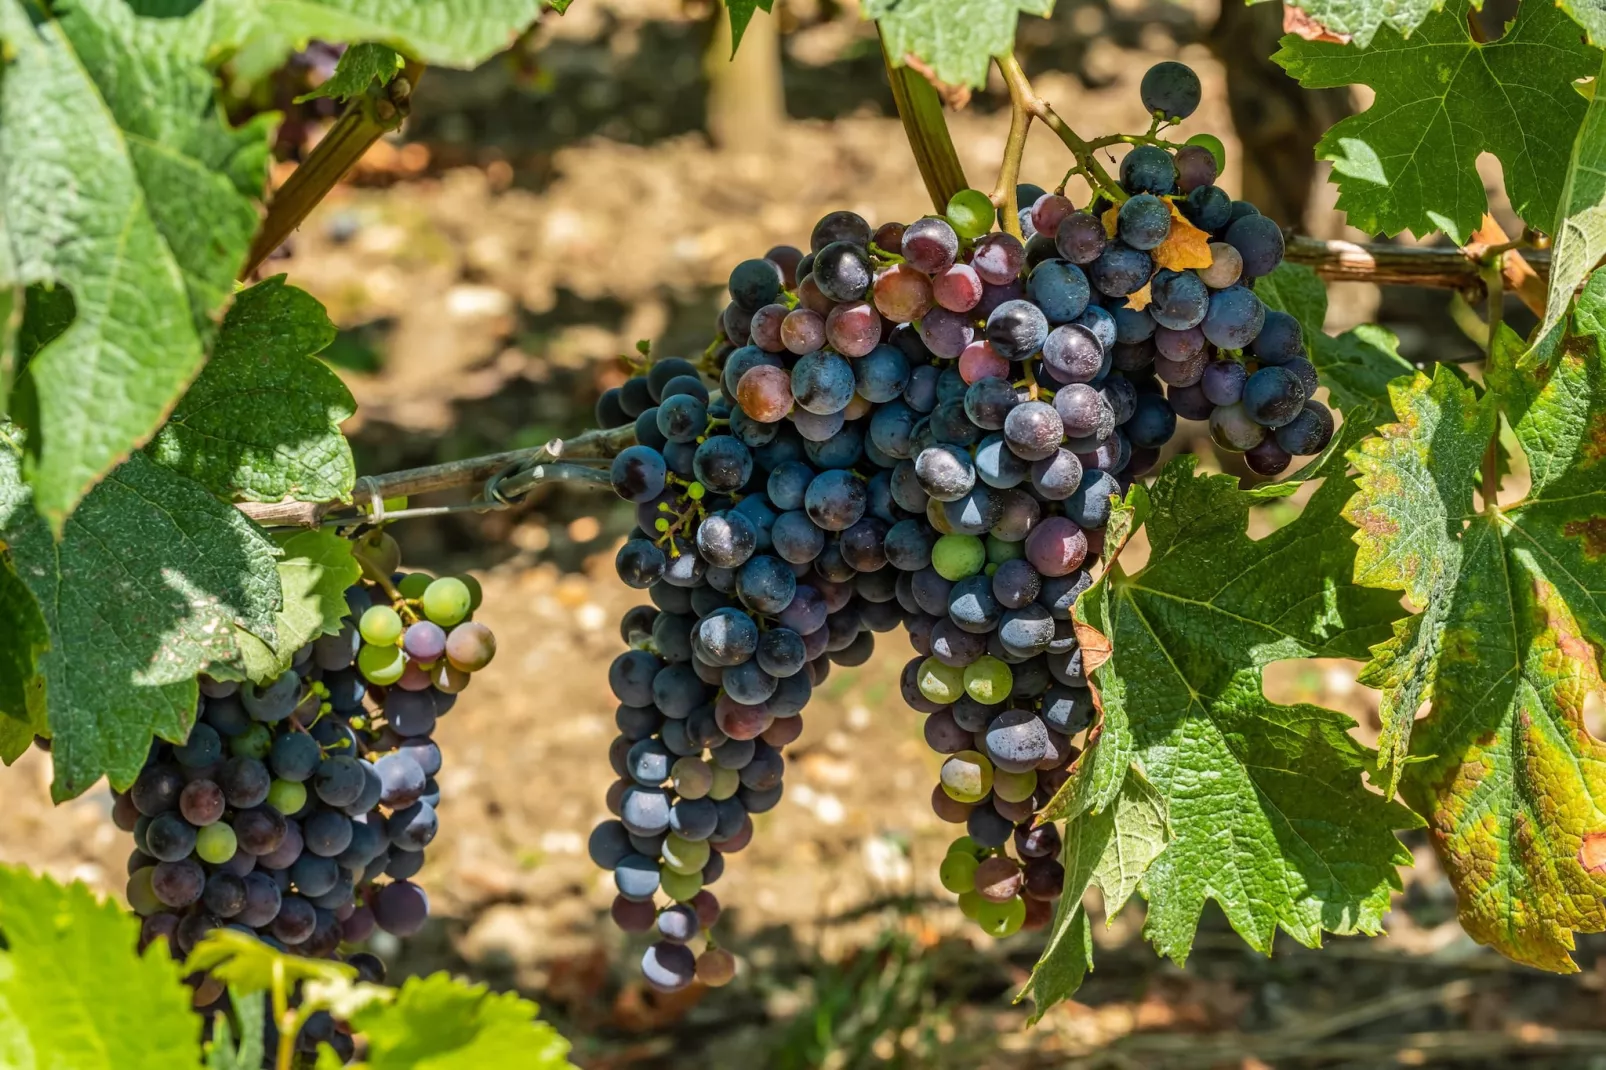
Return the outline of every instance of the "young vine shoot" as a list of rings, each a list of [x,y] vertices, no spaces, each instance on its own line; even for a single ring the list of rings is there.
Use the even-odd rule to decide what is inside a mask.
[[[1122,159],[1120,205],[1102,197],[1078,209],[1063,193],[1019,186],[1021,239],[996,230],[992,201],[975,189],[956,194],[945,215],[873,227],[853,212],[832,212],[814,226],[807,253],[785,245],[735,267],[712,356],[716,394],[686,359],[662,359],[598,401],[602,427],[634,426],[637,442],[612,461],[612,487],[636,508],[637,527],[616,557],[618,576],[654,602],[627,615],[621,631],[632,647],[609,668],[617,707],[608,820],[591,833],[591,858],[615,875],[614,919],[625,932],[657,932],[641,963],[648,982],[664,990],[731,979],[733,959],[713,942],[698,956],[686,946],[720,916],[711,886],[783,793],[784,747],[799,737],[810,695],[835,665],[863,665],[878,633],[905,626],[916,654],[902,672],[903,699],[925,717],[925,741],[945,758],[931,804],[940,819],[964,826],[939,874],[967,917],[997,938],[1047,924],[1065,881],[1056,826],[1033,820],[1065,782],[1095,708],[1071,616],[1101,551],[1112,501],[1152,468],[1181,416],[1209,421],[1212,435],[1266,476],[1326,447],[1334,430],[1294,317],[1265,308],[1252,286],[1283,261],[1281,228],[1214,184],[1221,164],[1209,137],[1173,147],[1151,138]],[[1200,82],[1187,66],[1167,61],[1144,76],[1144,108],[1174,121],[1198,107]]]

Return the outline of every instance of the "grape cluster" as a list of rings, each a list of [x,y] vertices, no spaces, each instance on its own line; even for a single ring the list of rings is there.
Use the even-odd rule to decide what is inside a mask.
[[[1325,446],[1332,429],[1293,318],[1266,309],[1251,287],[1283,258],[1281,229],[1216,186],[1219,142],[1205,136],[1181,147],[1144,136],[1120,164],[1121,203],[1102,196],[1080,210],[1064,194],[1019,186],[1021,239],[993,230],[996,209],[984,193],[962,190],[942,215],[873,228],[854,212],[832,212],[815,225],[807,253],[784,245],[736,266],[705,364],[715,391],[688,360],[662,359],[597,402],[602,427],[633,426],[636,442],[612,462],[612,487],[636,508],[637,526],[616,557],[618,575],[653,601],[628,613],[621,632],[631,648],[609,670],[618,706],[609,820],[592,833],[591,857],[616,877],[614,919],[628,932],[659,932],[642,965],[650,983],[666,990],[729,978],[731,958],[713,945],[699,958],[685,945],[719,913],[706,890],[782,793],[783,747],[800,734],[802,709],[833,664],[860,665],[871,655],[874,634],[905,625],[917,654],[902,675],[903,697],[925,716],[925,739],[945,758],[931,804],[941,819],[966,825],[939,874],[967,915],[998,937],[1047,922],[1063,881],[1057,830],[1032,824],[1079,754],[1070,738],[1089,725],[1094,707],[1070,616],[1100,554],[1113,498],[1154,467],[1180,416],[1210,420],[1215,437],[1267,474]],[[1144,79],[1143,96],[1159,127],[1198,106],[1198,78],[1182,64],[1161,64]]]
[[[165,937],[181,957],[209,931],[222,926],[250,932],[278,949],[315,957],[334,956],[343,945],[361,942],[377,927],[401,937],[418,932],[429,913],[425,892],[412,881],[438,828],[440,752],[430,734],[474,673],[489,663],[496,649],[491,631],[470,618],[481,597],[475,580],[397,572],[401,556],[393,538],[379,534],[362,548],[379,582],[360,582],[345,594],[349,610],[338,633],[322,636],[298,651],[290,668],[265,684],[239,683],[202,676],[196,723],[182,745],[157,741],[130,791],[114,795],[114,820],[136,840],[128,865],[127,896],[142,921],[141,945]]]

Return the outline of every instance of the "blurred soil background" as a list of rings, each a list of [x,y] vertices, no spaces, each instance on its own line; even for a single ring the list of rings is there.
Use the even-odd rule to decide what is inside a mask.
[[[787,793],[713,890],[727,909],[717,934],[743,964],[730,988],[657,997],[639,982],[640,938],[624,939],[607,920],[612,882],[585,858],[586,833],[603,816],[613,709],[604,669],[622,647],[616,621],[641,596],[616,581],[611,558],[631,519],[612,498],[550,487],[514,511],[409,522],[397,532],[412,568],[477,571],[501,653],[440,728],[444,826],[422,874],[436,917],[407,947],[381,946],[396,975],[445,967],[533,996],[573,1042],[586,1068],[1129,1067],[1606,1067],[1606,940],[1580,939],[1581,974],[1557,978],[1512,965],[1469,942],[1455,922],[1453,897],[1421,833],[1405,836],[1416,857],[1383,938],[1335,938],[1314,952],[1281,937],[1270,959],[1246,949],[1211,907],[1186,966],[1160,961],[1142,939],[1142,902],[1095,931],[1097,970],[1079,994],[1028,1029],[1028,1007],[1011,1004],[1045,941],[1042,932],[995,943],[964,922],[935,872],[956,827],[940,824],[927,805],[938,764],[897,692],[907,643],[890,633],[866,667],[834,670],[809,709],[804,737],[788,749]],[[905,222],[931,209],[895,118],[875,35],[851,1],[785,0],[755,17],[734,65],[718,10],[702,0],[576,0],[478,72],[426,72],[405,131],[377,147],[267,267],[321,298],[343,331],[325,357],[343,373],[362,407],[350,427],[362,472],[386,471],[536,444],[589,427],[595,396],[626,376],[618,356],[646,338],[657,355],[697,355],[707,344],[731,265],[781,242],[806,246],[813,220],[836,207]],[[1344,227],[1311,146],[1324,128],[1368,99],[1346,92],[1302,93],[1267,60],[1282,29],[1279,5],[1147,0],[1061,0],[1052,19],[1021,18],[1020,52],[1038,88],[1083,135],[1143,128],[1137,81],[1154,60],[1179,57],[1201,73],[1206,101],[1181,132],[1214,131],[1228,146],[1224,186],[1313,235],[1365,239]],[[121,894],[129,841],[112,826],[104,789],[52,810],[46,762],[36,752],[21,762],[0,828],[0,855]],[[1328,329],[1377,319],[1396,331],[1415,362],[1475,360],[1446,292],[1334,287]],[[1376,738],[1376,697],[1345,663],[1281,662],[1266,674],[1274,700],[1317,702],[1354,715],[1361,739]],[[950,120],[973,185],[990,188],[1006,134],[1005,94],[995,83]],[[1052,188],[1070,161],[1039,126],[1022,177]],[[1192,423],[1171,448],[1199,452],[1206,468],[1245,473]],[[280,181],[320,120],[302,110],[285,125]],[[1257,535],[1292,517],[1286,501],[1255,517]],[[1496,165],[1485,172],[1498,215],[1509,228]]]

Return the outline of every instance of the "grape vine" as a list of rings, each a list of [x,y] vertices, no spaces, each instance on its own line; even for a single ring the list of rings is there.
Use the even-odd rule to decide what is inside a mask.
[[[1461,0],[1435,7],[1301,0],[1274,61],[1308,89],[1366,84],[1373,101],[1320,138],[1347,222],[1375,237],[1444,235],[1452,247],[1314,241],[1226,193],[1223,141],[1183,129],[1202,100],[1199,76],[1171,60],[1134,77],[1147,125],[1085,137],[1035,88],[1012,50],[1018,13],[1048,15],[1051,3],[866,3],[934,214],[898,224],[833,211],[808,238],[735,265],[714,342],[695,359],[645,359],[596,405],[596,429],[538,447],[360,479],[343,428],[356,403],[320,355],[336,328],[311,294],[257,271],[374,142],[404,122],[427,66],[471,68],[565,5],[538,1],[269,5],[205,0],[167,18],[111,0],[0,3],[0,760],[48,750],[57,803],[110,783],[115,824],[134,836],[124,911],[86,891],[0,866],[0,1026],[57,1065],[97,1052],[123,1066],[476,1065],[565,1066],[567,1048],[527,1003],[432,976],[389,989],[364,937],[417,932],[428,905],[413,877],[436,830],[442,755],[429,733],[496,651],[472,580],[403,572],[390,525],[454,509],[504,510],[544,483],[612,489],[636,507],[615,570],[652,602],[628,611],[608,677],[617,701],[613,784],[589,851],[616,883],[613,920],[644,943],[641,972],[659,990],[732,983],[739,970],[711,888],[775,807],[813,689],[902,624],[915,650],[901,685],[941,763],[931,807],[963,830],[936,875],[985,933],[1046,929],[1046,947],[1026,987],[1039,1015],[1074,992],[1094,963],[1084,892],[1097,886],[1109,916],[1139,893],[1155,949],[1181,962],[1211,901],[1251,947],[1378,931],[1410,857],[1397,833],[1426,826],[1470,936],[1523,964],[1572,971],[1575,934],[1606,931],[1606,747],[1590,734],[1584,707],[1601,692],[1606,358],[1606,104],[1598,11],[1528,1],[1497,35]],[[1445,288],[1483,367],[1415,366],[1375,324],[1328,336],[1324,278]],[[273,116],[224,106],[308,40],[338,61],[318,90],[341,115],[289,179],[266,195]],[[1377,751],[1356,742],[1339,712],[1267,699],[1261,672],[1279,659],[1346,659],[1382,697]],[[1008,98],[1008,136],[990,192],[969,187],[943,112],[996,67]],[[1195,421],[1259,478],[1250,486],[1167,455],[1179,421]],[[1040,124],[1070,153],[1063,171],[1024,182],[1024,148]],[[1474,165],[1494,156],[1518,229],[1501,229]],[[1251,539],[1253,509],[1299,494],[1292,521]],[[461,506],[412,505],[407,496],[469,486],[480,492]],[[1503,315],[1508,292],[1539,319],[1522,338]],[[769,5],[728,4],[736,43]],[[1122,554],[1139,531],[1149,551],[1141,567]],[[58,1007],[89,1008],[66,1029]]]

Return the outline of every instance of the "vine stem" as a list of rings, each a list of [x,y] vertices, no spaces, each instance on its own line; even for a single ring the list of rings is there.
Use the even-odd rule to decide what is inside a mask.
[[[1013,107],[1020,106],[1032,117],[1041,121],[1055,133],[1075,157],[1078,166],[1075,170],[1085,175],[1096,190],[1118,204],[1125,201],[1128,197],[1094,155],[1099,144],[1083,139],[1056,113],[1048,102],[1037,95],[1014,53],[1010,52],[995,59],[1009,90]]]
[[[287,238],[380,137],[398,128],[410,110],[411,94],[424,70],[424,64],[410,60],[383,90],[356,96],[333,126],[273,196],[239,278],[248,279]]]
[[[881,41],[884,63],[897,110],[910,148],[937,213],[943,213],[953,196],[969,186],[955,148],[943,114],[943,103],[935,89],[921,74],[906,65],[895,65],[882,36]]]

